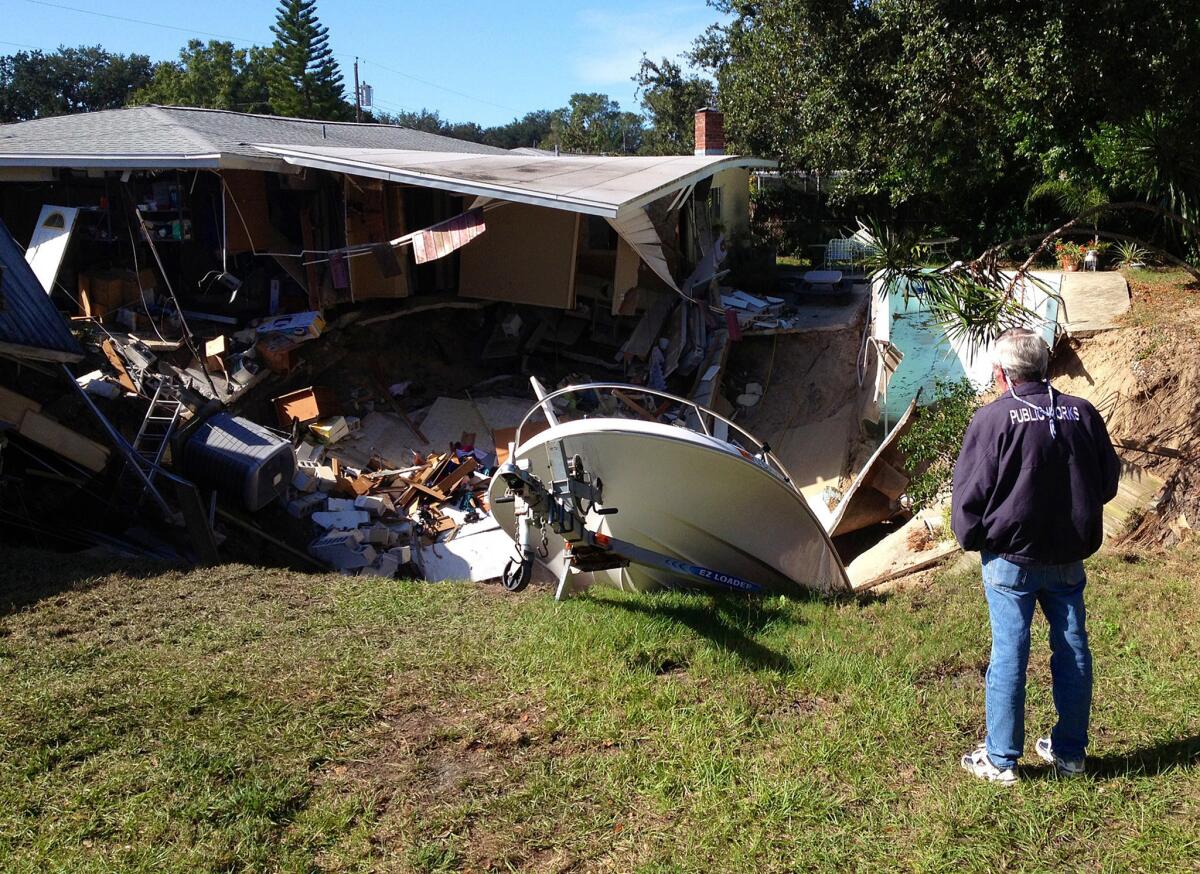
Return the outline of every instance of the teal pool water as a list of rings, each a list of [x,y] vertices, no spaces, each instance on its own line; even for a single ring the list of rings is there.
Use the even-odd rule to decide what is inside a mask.
[[[896,290],[887,296],[886,319],[881,308],[874,325],[875,337],[887,339],[903,353],[903,359],[890,380],[882,407],[888,428],[892,427],[920,391],[921,405],[933,401],[937,381],[953,382],[966,378],[981,392],[991,383],[992,356],[990,344],[974,347],[962,340],[951,341],[923,304],[920,295]],[[1028,326],[1040,332],[1052,348],[1056,335],[1058,300],[1054,297],[1061,283],[1061,273],[1038,273],[1037,282],[1021,285],[1018,296],[1033,315]]]
[[[904,358],[889,383],[884,409],[889,427],[901,417],[913,398],[920,392],[923,404],[934,398],[935,385],[938,380],[954,382],[968,377],[968,371],[940,327],[926,310],[893,315],[891,326],[891,342],[903,352]]]

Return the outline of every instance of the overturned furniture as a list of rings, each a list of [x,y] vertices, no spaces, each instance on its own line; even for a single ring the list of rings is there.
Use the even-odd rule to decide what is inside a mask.
[[[564,388],[542,397],[519,427],[509,459],[492,479],[490,498],[493,516],[518,544],[518,553],[505,574],[505,586],[516,591],[527,585],[536,559],[559,575],[558,598],[583,584],[602,583],[641,592],[663,589],[700,589],[765,594],[799,595],[808,591],[828,593],[850,589],[845,572],[827,536],[794,484],[767,447],[720,415],[684,398],[635,386],[595,383]],[[574,421],[559,422],[553,402],[569,394],[598,397],[604,392],[618,398],[633,417],[607,412]],[[530,418],[542,413],[551,427],[527,438]],[[664,409],[670,423],[657,420],[646,408]]]

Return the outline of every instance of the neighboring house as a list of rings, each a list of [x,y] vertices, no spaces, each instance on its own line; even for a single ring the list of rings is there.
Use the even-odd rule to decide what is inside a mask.
[[[597,157],[505,150],[393,126],[313,121],[191,108],[143,106],[0,125],[0,215],[19,241],[29,241],[44,204],[80,209],[52,296],[63,310],[86,304],[98,316],[103,303],[79,301],[79,291],[104,270],[136,271],[137,281],[168,282],[184,304],[241,315],[264,314],[275,304],[283,309],[326,308],[363,299],[445,295],[572,309],[587,301],[615,314],[634,314],[641,296],[628,294],[634,288],[680,288],[717,232],[734,238],[748,228],[748,169],[774,166],[768,161],[724,155],[718,112],[699,112],[697,155],[666,157]],[[407,236],[479,208],[487,229],[473,238],[457,238],[441,256],[418,264]],[[215,281],[233,276],[240,287],[235,299]],[[149,251],[143,236],[152,236],[155,251]]]

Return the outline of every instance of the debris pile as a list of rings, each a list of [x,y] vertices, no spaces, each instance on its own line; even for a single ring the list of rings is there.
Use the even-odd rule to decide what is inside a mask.
[[[438,556],[437,544],[474,534],[488,513],[486,494],[495,457],[460,441],[451,452],[414,457],[415,464],[401,468],[386,467],[383,458],[373,455],[370,468],[345,467],[327,446],[306,439],[297,449],[298,460],[286,512],[294,518],[309,521],[316,538],[307,546],[310,555],[338,571],[353,571],[368,575],[393,577],[401,567],[411,564],[423,571],[423,556]],[[335,444],[362,430],[357,429],[331,442]],[[326,433],[322,426],[314,422],[314,433]]]

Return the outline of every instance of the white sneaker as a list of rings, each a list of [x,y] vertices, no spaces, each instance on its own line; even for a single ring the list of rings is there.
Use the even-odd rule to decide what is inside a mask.
[[[1052,765],[1060,776],[1079,776],[1085,773],[1085,760],[1069,760],[1060,757],[1053,752],[1050,737],[1043,737],[1038,739],[1035,745],[1036,752],[1043,760]]]
[[[962,756],[960,761],[963,768],[977,777],[1006,786],[1013,785],[1019,780],[1015,768],[1001,769],[994,765],[987,754],[985,745],[981,745],[971,752]]]

